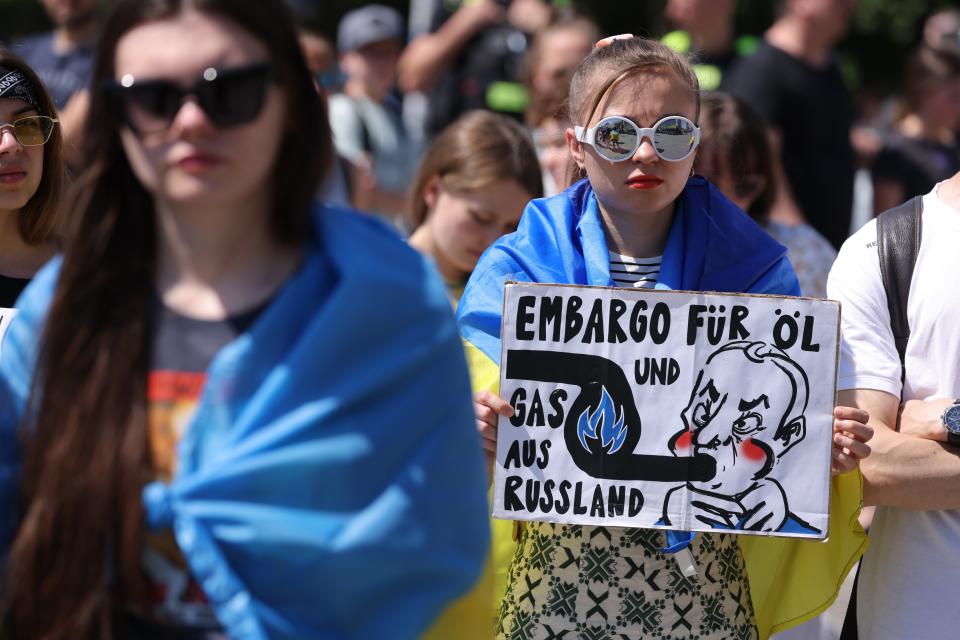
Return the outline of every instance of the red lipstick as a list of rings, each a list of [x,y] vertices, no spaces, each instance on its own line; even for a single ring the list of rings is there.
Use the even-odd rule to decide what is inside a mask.
[[[657,188],[663,181],[661,178],[650,175],[631,176],[626,182],[627,186],[633,189],[643,190]]]

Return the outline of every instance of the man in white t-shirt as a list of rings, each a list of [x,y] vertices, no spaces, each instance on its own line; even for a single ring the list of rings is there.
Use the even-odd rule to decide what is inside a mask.
[[[871,441],[872,455],[861,463],[866,504],[878,506],[870,531],[872,543],[862,562],[857,605],[860,640],[891,640],[957,637],[960,633],[960,607],[957,602],[957,578],[960,574],[960,448],[948,443],[948,432],[942,420],[960,417],[960,405],[950,410],[960,391],[960,172],[923,197],[922,240],[909,292],[907,315],[911,331],[905,359],[905,380],[901,385],[901,367],[890,325],[890,317],[878,259],[876,221],[871,221],[844,243],[828,279],[828,297],[842,301],[842,353],[839,379],[840,403],[868,410],[875,435]],[[960,438],[951,435],[950,442],[960,442]]]

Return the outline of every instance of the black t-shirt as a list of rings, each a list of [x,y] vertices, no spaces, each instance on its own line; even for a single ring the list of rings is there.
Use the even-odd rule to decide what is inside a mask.
[[[874,179],[895,182],[904,189],[904,199],[929,193],[937,183],[950,177],[960,170],[960,155],[957,148],[931,141],[911,139],[896,133],[892,133],[887,136],[883,147],[874,160],[871,170]]]
[[[271,300],[252,309],[219,321],[199,320],[179,315],[155,298],[153,309],[153,340],[147,393],[149,438],[154,478],[166,482],[170,481],[176,469],[178,444],[191,420],[205,383],[209,366],[220,349],[249,329]],[[203,590],[190,574],[171,531],[146,531],[144,537],[143,568],[148,587],[147,611],[129,610],[122,616],[120,637],[153,640],[180,638],[192,640],[224,640],[225,636]]]
[[[784,168],[793,194],[810,224],[838,248],[848,236],[852,210],[855,160],[849,136],[854,117],[853,104],[836,60],[832,60],[824,67],[816,68],[762,41],[754,55],[743,58],[724,76],[722,89],[742,98],[763,115],[771,126],[780,130],[782,137]]]

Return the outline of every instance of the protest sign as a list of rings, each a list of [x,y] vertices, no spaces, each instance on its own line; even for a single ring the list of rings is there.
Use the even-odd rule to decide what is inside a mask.
[[[839,335],[839,302],[804,298],[508,283],[504,298],[500,394],[514,406],[515,416],[499,418],[493,516],[506,519],[704,531],[723,529],[747,533],[822,538],[827,535],[832,437]]]

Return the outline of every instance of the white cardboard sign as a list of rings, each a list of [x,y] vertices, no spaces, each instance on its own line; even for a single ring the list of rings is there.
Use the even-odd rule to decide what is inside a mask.
[[[493,515],[498,518],[582,524],[707,531],[720,529],[755,534],[818,538],[827,536],[833,412],[836,392],[840,306],[838,302],[802,298],[510,283],[504,289],[500,394],[514,406],[515,416],[499,420]]]

